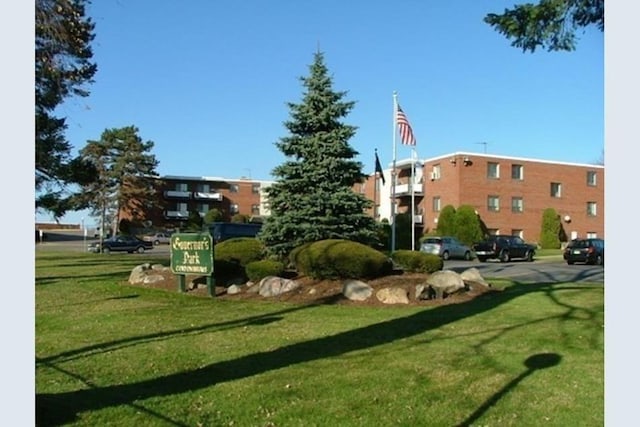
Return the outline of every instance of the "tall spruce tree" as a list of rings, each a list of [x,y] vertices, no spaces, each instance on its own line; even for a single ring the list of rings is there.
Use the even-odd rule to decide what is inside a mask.
[[[353,190],[354,184],[364,181],[363,164],[352,159],[358,154],[347,142],[356,133],[356,127],[341,122],[356,104],[351,101],[342,101],[347,92],[335,92],[332,87],[332,80],[325,65],[323,52],[316,52],[308,77],[299,77],[305,90],[301,104],[288,103],[291,118],[283,124],[290,133],[275,144],[288,160],[272,170],[277,181],[266,190],[271,214],[266,220],[259,236],[271,254],[282,257],[287,255],[292,249],[304,243],[333,238],[345,239],[371,245],[377,243],[375,220],[364,212],[371,207],[371,201]]]

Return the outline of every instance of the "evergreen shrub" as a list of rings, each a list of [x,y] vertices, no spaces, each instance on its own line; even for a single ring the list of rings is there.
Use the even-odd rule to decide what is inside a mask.
[[[443,260],[437,255],[408,250],[398,250],[393,253],[392,258],[394,262],[407,272],[432,273],[443,269]]]
[[[295,266],[298,272],[316,279],[376,278],[389,274],[392,270],[392,263],[390,259],[380,252],[370,247],[360,243],[341,239],[327,239],[304,245],[292,252]]]
[[[225,261],[234,263],[244,267],[251,262],[260,260],[263,258],[264,246],[258,239],[249,237],[240,237],[238,238],[232,238],[216,244],[214,248],[214,257],[216,261]]]
[[[246,274],[249,280],[254,282],[258,282],[265,277],[270,276],[282,276],[284,272],[285,268],[284,264],[282,262],[273,260],[261,260],[248,263],[245,268]]]

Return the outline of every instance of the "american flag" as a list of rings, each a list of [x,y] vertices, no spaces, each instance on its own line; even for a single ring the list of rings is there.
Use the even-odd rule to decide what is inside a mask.
[[[416,145],[416,140],[413,133],[411,126],[405,114],[402,110],[399,104],[397,107],[396,120],[401,139],[402,144],[411,146]]]

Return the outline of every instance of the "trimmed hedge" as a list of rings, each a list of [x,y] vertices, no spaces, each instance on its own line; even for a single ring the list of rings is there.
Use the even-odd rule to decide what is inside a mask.
[[[437,255],[408,250],[397,250],[392,255],[393,261],[401,267],[405,271],[409,272],[432,273],[443,269],[443,260]]]
[[[390,259],[379,251],[360,243],[341,239],[328,239],[306,244],[293,250],[291,254],[291,259],[299,273],[318,279],[375,278],[389,274],[392,270],[392,263]]]
[[[270,276],[280,276],[284,273],[285,267],[283,263],[278,261],[272,260],[261,260],[248,263],[245,268],[246,274],[249,280],[253,282],[257,282],[265,277]]]
[[[258,239],[250,237],[239,237],[237,238],[232,238],[216,244],[214,247],[214,257],[215,261],[224,261],[237,264],[244,267],[251,262],[261,260],[264,252],[264,245]]]

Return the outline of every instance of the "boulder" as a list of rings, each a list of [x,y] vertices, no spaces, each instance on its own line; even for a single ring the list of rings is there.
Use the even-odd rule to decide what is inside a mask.
[[[407,292],[401,288],[383,288],[376,292],[376,298],[381,302],[385,304],[408,304],[409,300]]]
[[[350,300],[355,301],[364,301],[368,299],[373,293],[373,288],[367,284],[361,281],[351,279],[343,282],[342,291],[343,295]]]
[[[450,270],[443,270],[441,271],[436,271],[427,278],[426,283],[426,287],[430,286],[435,292],[435,297],[439,299],[443,299],[452,294],[458,292],[470,289],[459,274]]]
[[[260,281],[259,288],[259,294],[264,297],[278,296],[285,293],[290,292],[294,290],[299,288],[299,283],[295,281],[275,276],[267,276]]]

